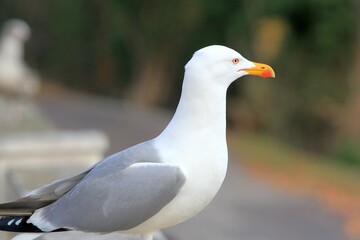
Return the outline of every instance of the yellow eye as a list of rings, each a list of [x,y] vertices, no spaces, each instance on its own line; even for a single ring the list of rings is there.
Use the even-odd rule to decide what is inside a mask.
[[[235,64],[239,63],[240,59],[239,61],[239,58],[234,58],[233,60],[232,58],[232,63]]]

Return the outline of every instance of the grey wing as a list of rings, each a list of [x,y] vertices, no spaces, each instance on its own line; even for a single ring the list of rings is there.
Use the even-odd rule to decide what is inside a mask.
[[[48,200],[56,200],[63,196],[64,194],[70,190],[77,184],[91,171],[93,167],[88,170],[82,173],[72,177],[57,180],[40,188],[34,190],[27,194],[27,197]]]
[[[149,159],[149,156],[153,156],[150,160],[157,162],[158,158],[152,145],[152,141],[147,141],[110,156],[96,164],[88,170],[78,175],[64,179],[57,180],[40,188],[33,190],[25,197],[12,202],[0,204],[0,216],[30,216],[35,210],[50,204],[62,197],[66,193],[69,191],[85,178],[87,174],[95,168],[102,169],[102,166],[113,167],[119,170],[123,169],[135,162],[144,162]]]
[[[84,177],[91,169],[85,172],[75,176],[63,179],[57,180],[51,183],[40,188],[36,189],[31,192],[25,197],[11,202],[0,204],[0,216],[27,216],[32,214],[35,210],[45,206],[55,201],[61,197],[72,188],[81,181]]]
[[[60,228],[65,228],[89,232],[108,232],[120,230],[128,230],[142,223],[157,213],[175,197],[185,182],[185,177],[179,167],[162,163],[136,163],[120,171],[113,166],[107,167],[103,165],[101,167],[93,169],[82,181],[60,199],[52,204],[39,210],[30,218],[30,222],[42,229],[48,231],[54,230]]]

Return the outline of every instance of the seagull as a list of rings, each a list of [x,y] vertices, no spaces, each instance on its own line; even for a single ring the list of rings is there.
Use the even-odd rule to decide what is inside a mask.
[[[228,156],[226,137],[226,90],[232,82],[245,75],[255,75],[263,77],[276,77],[273,69],[267,65],[253,62],[246,59],[236,51],[225,46],[211,45],[196,51],[188,63],[186,64],[181,97],[175,113],[167,127],[155,138],[111,155],[80,174],[66,179],[61,179],[32,191],[25,197],[12,202],[0,204],[0,229],[5,231],[24,232],[33,232],[76,231],[102,233],[117,232],[132,234],[140,234],[143,240],[152,240],[154,234],[157,230],[176,225],[196,215],[209,204],[220,188],[226,175]]]
[[[3,27],[0,40],[0,89],[1,91],[11,95],[18,95],[33,96],[38,92],[40,85],[39,76],[31,69],[27,65],[24,59],[24,43],[30,38],[31,30],[28,24],[24,21],[20,19],[11,19],[6,22]]]
[[[24,57],[24,53],[25,42],[30,38],[31,30],[28,24],[24,21],[20,19],[10,19],[4,23],[1,33],[0,40],[0,103],[3,113],[0,120],[3,124],[13,126],[22,122],[33,115],[33,107],[31,103],[32,98],[37,94],[40,88],[40,76],[26,64]]]

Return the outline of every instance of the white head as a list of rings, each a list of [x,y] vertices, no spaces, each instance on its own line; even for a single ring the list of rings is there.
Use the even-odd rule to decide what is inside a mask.
[[[11,37],[20,41],[25,41],[29,39],[31,32],[31,30],[29,26],[25,21],[18,19],[10,19],[12,20],[8,20],[4,25],[2,34],[6,36]]]
[[[222,85],[228,86],[237,79],[245,75],[256,75],[264,77],[275,77],[275,74],[273,70],[270,66],[249,61],[236,51],[227,47],[218,45],[214,45],[205,47],[195,52],[191,60],[186,64],[185,69],[186,70],[185,74],[191,78],[209,80],[209,78],[213,79]]]

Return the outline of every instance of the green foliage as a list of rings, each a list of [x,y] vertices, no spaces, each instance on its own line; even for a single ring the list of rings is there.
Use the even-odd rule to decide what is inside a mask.
[[[343,140],[337,147],[335,151],[335,158],[339,160],[341,162],[348,165],[356,165],[360,166],[360,146],[354,142],[347,140]]]
[[[249,15],[246,22],[255,22],[259,19],[274,16],[281,18],[288,25],[288,30],[284,44],[278,56],[273,63],[277,76],[276,82],[269,88],[274,97],[262,99],[268,107],[257,114],[264,129],[279,134],[283,137],[302,146],[320,150],[328,150],[328,141],[333,140],[329,137],[334,130],[333,125],[334,119],[329,118],[329,113],[333,106],[342,104],[345,100],[348,92],[346,79],[353,60],[353,49],[355,37],[355,10],[352,1],[333,0],[311,1],[313,0],[295,1],[276,0],[272,1],[257,1],[251,4],[244,4],[245,12]],[[276,124],[268,119],[273,114],[279,114]],[[251,95],[247,99],[250,105],[255,106]]]

